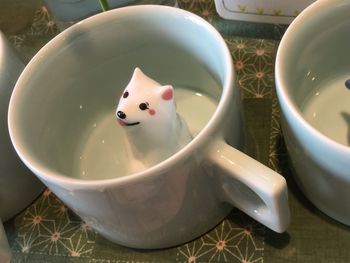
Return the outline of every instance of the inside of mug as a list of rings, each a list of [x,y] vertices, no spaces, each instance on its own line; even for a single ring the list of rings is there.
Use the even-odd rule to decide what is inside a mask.
[[[349,56],[350,36],[349,32],[350,22],[348,15],[350,11],[350,3],[342,1],[335,1],[333,5],[329,5],[325,8],[314,9],[315,16],[307,14],[290,28],[288,39],[285,43],[284,56],[281,75],[286,84],[285,87],[288,95],[296,108],[309,124],[328,137],[346,146],[350,145],[350,111],[348,106],[350,99],[350,82],[346,84],[350,77],[350,61]]]
[[[204,117],[204,122],[198,133],[212,116],[220,99],[227,69],[226,57],[216,37],[201,21],[181,15],[138,11],[131,12],[119,10],[91,18],[65,31],[43,48],[29,64],[17,85],[16,112],[14,120],[16,127],[16,135],[32,159],[50,169],[66,176],[85,179],[102,179],[116,177],[125,175],[125,165],[128,161],[120,134],[121,127],[116,123],[115,112],[118,101],[126,85],[129,81],[135,67],[141,68],[143,72],[161,84],[172,84],[175,89],[175,96],[179,89],[208,97],[214,104],[213,110],[205,113],[188,108],[181,109],[184,114],[189,114],[189,127],[196,119]],[[186,93],[178,96],[188,97]]]

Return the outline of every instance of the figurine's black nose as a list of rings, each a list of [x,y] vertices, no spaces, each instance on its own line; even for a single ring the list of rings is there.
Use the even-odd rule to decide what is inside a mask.
[[[126,118],[126,114],[122,111],[118,111],[117,114],[117,116],[121,119],[125,119]]]

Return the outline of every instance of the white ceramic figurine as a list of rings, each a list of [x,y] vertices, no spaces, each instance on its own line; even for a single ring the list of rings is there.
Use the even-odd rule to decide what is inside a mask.
[[[174,98],[174,88],[170,85],[162,85],[148,77],[138,68],[136,68],[130,81],[126,87],[120,99],[116,112],[118,123],[124,127],[125,133],[126,149],[130,162],[130,172],[134,173],[143,170],[156,164],[167,158],[176,152],[188,143],[192,138],[188,128],[185,122],[177,113]]]

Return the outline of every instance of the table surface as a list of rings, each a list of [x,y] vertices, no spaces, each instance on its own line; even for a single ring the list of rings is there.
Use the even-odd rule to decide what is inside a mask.
[[[294,181],[289,168],[281,130],[279,109],[275,93],[274,72],[274,64],[277,48],[286,26],[253,23],[223,20],[216,13],[213,0],[179,0],[179,6],[203,17],[213,24],[223,36],[230,49],[238,75],[248,134],[249,153],[256,159],[276,170],[286,178],[288,183],[291,214],[291,224],[286,233],[278,234],[261,225],[234,208],[228,217],[207,233],[188,243],[168,249],[143,251],[121,247],[106,240],[87,226],[47,189],[32,204],[19,214],[4,224],[13,256],[12,262],[97,262],[105,263],[196,262],[261,262],[350,262],[350,233],[349,228],[329,218],[312,205],[299,190]],[[59,32],[46,9],[39,0],[0,0],[0,28],[5,34],[26,62],[46,43]],[[51,237],[57,233],[61,236],[57,240]]]

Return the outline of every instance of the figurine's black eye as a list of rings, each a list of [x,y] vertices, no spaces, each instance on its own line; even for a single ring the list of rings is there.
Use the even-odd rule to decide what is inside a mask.
[[[127,98],[129,96],[129,92],[127,91],[126,90],[123,94],[123,98]]]
[[[147,102],[145,103],[141,103],[139,106],[139,107],[141,110],[145,110],[148,109],[149,104]]]
[[[345,81],[345,84],[346,88],[350,90],[350,79],[349,79]]]

